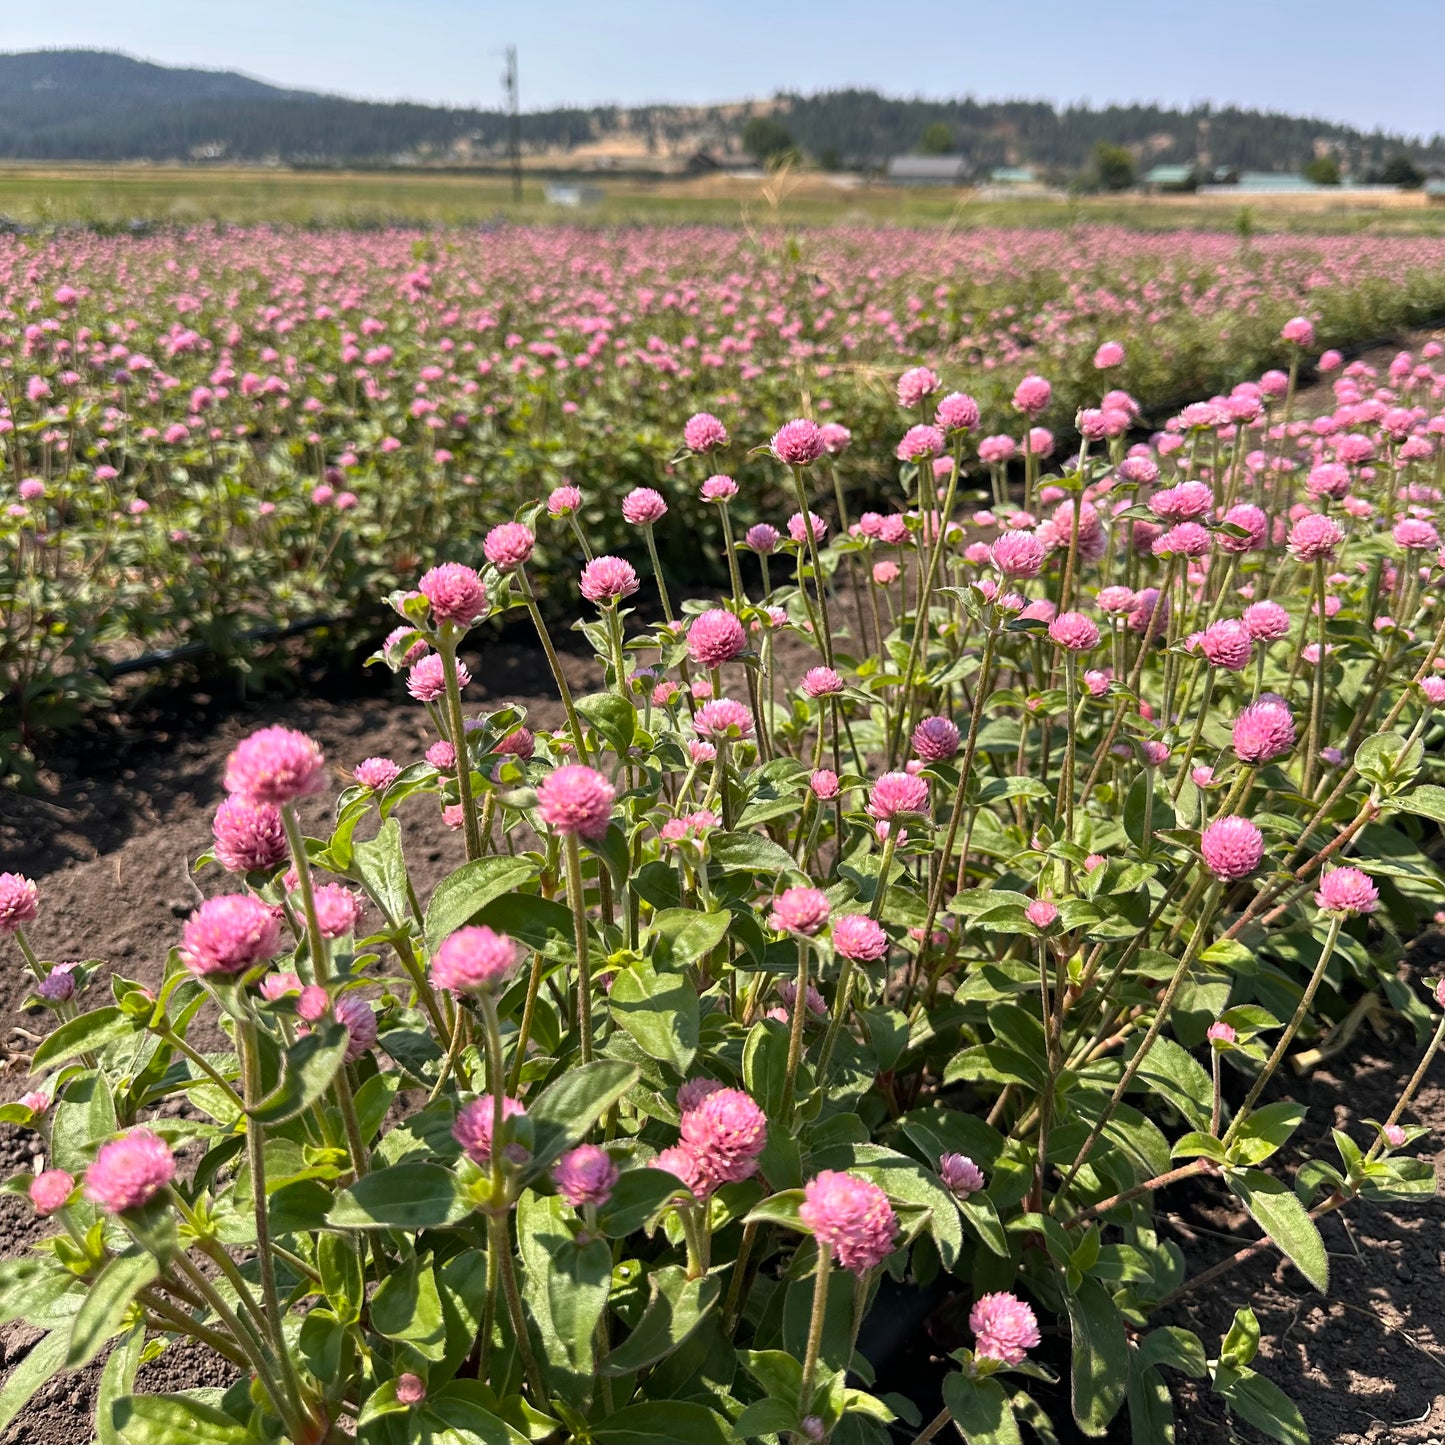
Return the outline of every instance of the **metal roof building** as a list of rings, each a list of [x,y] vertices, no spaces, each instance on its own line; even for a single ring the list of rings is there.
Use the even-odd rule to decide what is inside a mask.
[[[904,154],[890,158],[886,167],[886,179],[897,184],[911,185],[960,186],[965,185],[971,172],[966,159],[959,155],[924,155]]]

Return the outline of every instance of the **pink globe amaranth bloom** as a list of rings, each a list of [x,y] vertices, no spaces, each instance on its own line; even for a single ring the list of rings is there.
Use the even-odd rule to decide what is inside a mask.
[[[472,1161],[480,1165],[490,1165],[492,1154],[493,1127],[496,1101],[494,1095],[484,1095],[461,1107],[452,1130],[453,1138]],[[509,1096],[502,1099],[503,1122],[527,1114],[521,1102]],[[530,1151],[522,1144],[514,1141],[505,1148],[505,1158],[512,1163],[525,1163],[530,1156]]]
[[[238,744],[227,760],[223,783],[227,792],[258,801],[280,805],[300,797],[322,792],[325,786],[325,758],[320,746],[304,733],[278,725],[258,730]]]
[[[900,570],[897,564],[889,559],[874,564],[871,573],[872,579],[875,584],[881,586],[887,586],[897,580],[900,574]]]
[[[619,1176],[619,1168],[603,1148],[592,1144],[583,1144],[564,1153],[553,1167],[552,1178],[561,1197],[574,1209],[590,1204],[599,1206],[607,1204]]]
[[[598,605],[611,604],[637,591],[639,583],[635,569],[624,559],[609,555],[595,558],[584,566],[580,580],[580,590],[585,599]]]
[[[500,571],[509,572],[521,567],[530,559],[536,540],[531,530],[521,523],[509,522],[491,528],[484,539],[484,554],[488,562]],[[483,596],[483,611],[485,608],[485,596]]]
[[[836,773],[829,769],[819,768],[811,776],[809,786],[814,796],[822,801],[830,801],[839,795],[840,781]]]
[[[400,658],[400,666],[412,666],[428,654],[429,648],[425,640],[415,635],[415,628],[404,625],[392,630],[383,641],[381,652],[386,655],[405,637],[411,636],[415,639]]]
[[[1052,399],[1052,386],[1045,378],[1032,374],[1024,377],[1018,384],[1013,394],[1013,405],[1018,411],[1031,416],[1037,415],[1048,409]]]
[[[339,884],[326,884],[314,889],[314,899],[319,929],[324,938],[337,939],[355,932],[364,914],[364,902],[357,893]]]
[[[599,839],[607,833],[616,790],[600,772],[586,765],[572,764],[557,768],[542,781],[537,790],[538,811],[545,824],[563,834],[577,834],[586,839]]]
[[[144,1127],[138,1127],[102,1144],[85,1175],[84,1196],[107,1214],[117,1214],[142,1206],[171,1182],[176,1172],[175,1160],[168,1145],[156,1134]]]
[[[1329,560],[1334,557],[1336,549],[1344,540],[1345,533],[1333,519],[1322,513],[1309,513],[1295,522],[1289,533],[1287,546],[1291,554],[1301,561]]]
[[[715,739],[745,739],[753,735],[753,720],[751,712],[745,704],[729,698],[719,698],[708,702],[699,708],[693,720],[695,730],[701,735]]]
[[[895,455],[899,461],[918,463],[936,457],[946,449],[944,433],[937,427],[929,425],[918,425],[909,429],[897,445]]]
[[[270,803],[254,801],[245,797],[233,796],[223,801],[212,822],[213,852],[217,860],[227,871],[240,873],[255,870],[269,870],[279,865],[288,855],[288,845],[279,808]]]
[[[717,1186],[705,1176],[701,1161],[693,1150],[682,1143],[660,1151],[647,1165],[672,1174],[699,1200],[706,1199]]]
[[[725,475],[715,475],[705,480],[700,490],[700,498],[705,502],[724,505],[737,497],[739,488],[733,479]]]
[[[407,689],[412,698],[424,702],[436,701],[445,695],[446,688],[444,664],[440,654],[430,653],[413,666],[408,672]],[[471,682],[471,674],[459,658],[456,664],[459,689],[465,689]]]
[[[401,767],[391,759],[383,757],[372,757],[363,760],[353,771],[353,777],[357,785],[373,792],[382,792],[392,784],[401,773]]]
[[[1312,468],[1307,476],[1306,488],[1310,496],[1315,498],[1326,496],[1336,500],[1341,499],[1348,493],[1351,483],[1351,475],[1347,466],[1339,462],[1324,462]]]
[[[731,1087],[711,1092],[694,1107],[683,1114],[680,1126],[680,1142],[698,1161],[703,1175],[714,1185],[738,1182],[751,1176],[756,1170],[756,1161],[767,1143],[767,1121],[764,1112],[746,1092]]]
[[[409,1407],[419,1404],[427,1397],[425,1384],[420,1377],[413,1373],[405,1372],[396,1379],[395,1396],[398,1402]]]
[[[703,1077],[687,1081],[679,1087],[676,1098],[679,1112],[683,1114],[695,1108],[712,1094],[729,1087],[719,1081],[709,1078]]]
[[[267,975],[259,982],[258,989],[264,1000],[273,1002],[290,994],[299,994],[303,987],[302,981],[296,973],[288,971],[278,971]]]
[[[1315,895],[1316,904],[1324,911],[1347,917],[1375,912],[1379,905],[1378,889],[1367,875],[1358,868],[1347,866],[1330,869],[1322,873],[1319,887]]]
[[[1408,1137],[1405,1129],[1397,1124],[1389,1124],[1382,1127],[1382,1133],[1386,1143],[1391,1148],[1398,1148],[1406,1143]]]
[[[433,568],[424,574],[418,584],[418,590],[428,599],[433,617],[440,622],[447,622],[467,627],[484,615],[487,609],[487,596],[480,577],[475,570],[460,563],[450,562]],[[492,534],[488,534],[486,547],[490,555]]]
[[[184,930],[181,958],[190,970],[199,975],[239,973],[255,964],[274,957],[280,946],[280,920],[273,909],[252,896],[236,894],[206,900],[190,917]]]
[[[842,456],[851,445],[852,433],[847,427],[835,422],[829,422],[820,426],[820,433],[826,453],[832,457]]]
[[[583,499],[580,489],[573,485],[568,484],[557,487],[549,495],[547,505],[549,515],[556,519],[564,518],[575,514],[580,508]]]
[[[1046,899],[1035,899],[1026,906],[1025,912],[1029,922],[1042,931],[1047,931],[1057,922],[1059,911],[1057,905]]]
[[[75,965],[71,963],[61,963],[56,965],[46,977],[38,982],[35,989],[37,995],[48,1002],[56,1003],[68,1001],[74,996],[77,986],[74,971]]]
[[[1264,841],[1259,829],[1249,819],[1233,816],[1215,820],[1204,829],[1200,842],[1201,853],[1206,865],[1216,878],[1226,881],[1234,881],[1248,876],[1258,869],[1264,857]]]
[[[1440,978],[1442,979],[1437,980],[1434,989],[1434,997],[1438,1006],[1445,1010],[1445,977]]]
[[[826,1169],[805,1184],[799,1217],[812,1231],[820,1246],[828,1246],[839,1265],[860,1276],[880,1263],[892,1253],[898,1222],[886,1194],[875,1183],[849,1173]]]
[[[715,761],[717,754],[715,746],[711,743],[694,739],[689,745],[689,755],[692,763],[701,765]]]
[[[1048,628],[1049,637],[1057,646],[1074,653],[1090,650],[1099,644],[1100,634],[1098,626],[1083,613],[1071,611],[1060,614],[1051,621]]]
[[[1242,528],[1246,535],[1237,536],[1222,531],[1216,534],[1217,543],[1223,551],[1239,554],[1260,548],[1265,542],[1268,532],[1268,517],[1260,508],[1250,503],[1241,503],[1229,508],[1223,518],[1224,523]]]
[[[1331,349],[1322,353],[1317,362],[1317,370],[1324,373],[1338,369],[1343,364],[1343,357],[1339,351]]]
[[[958,1200],[965,1200],[984,1189],[985,1179],[982,1170],[967,1156],[953,1151],[940,1156],[939,1163],[940,1180]]]
[[[1125,359],[1125,349],[1122,344],[1115,341],[1106,341],[1097,348],[1093,359],[1093,363],[1096,369],[1109,369],[1122,364]]]
[[[38,1174],[31,1183],[28,1194],[37,1214],[44,1218],[52,1215],[65,1205],[75,1186],[74,1178],[64,1169],[50,1169]]]
[[[801,685],[803,690],[811,699],[841,693],[844,688],[844,680],[834,669],[824,666],[810,668],[804,676]]]
[[[1099,609],[1107,614],[1116,614],[1127,613],[1135,605],[1136,595],[1132,588],[1122,585],[1110,585],[1101,589],[1095,600]]]
[[[1233,748],[1239,760],[1252,764],[1262,764],[1289,753],[1296,744],[1296,731],[1292,711],[1283,700],[1273,695],[1264,695],[1259,700],[1243,709],[1235,720],[1232,737]]]
[[[1313,346],[1315,338],[1315,330],[1313,324],[1308,319],[1296,316],[1287,321],[1281,329],[1281,337],[1285,341],[1298,346],[1307,348]]]
[[[296,1004],[296,1013],[299,1018],[310,1024],[314,1024],[327,1017],[331,1011],[331,1000],[325,988],[316,984],[305,984],[300,988]]]
[[[750,527],[745,535],[745,542],[748,548],[761,556],[771,555],[778,546],[781,536],[777,529],[766,523],[760,523]]]
[[[881,821],[889,821],[899,813],[923,813],[928,807],[928,783],[923,778],[896,771],[883,774],[872,785],[867,806],[869,815]]]
[[[775,898],[768,925],[775,930],[810,935],[816,934],[828,920],[830,913],[829,901],[823,892],[815,888],[801,886],[788,889]]]
[[[498,741],[492,750],[497,754],[516,757],[524,761],[531,759],[535,751],[535,736],[531,730],[523,726],[516,729]]]
[[[1445,706],[1445,678],[1437,676],[1430,676],[1421,680],[1420,688],[1427,701],[1434,707],[1440,707]]]
[[[487,926],[468,926],[458,930],[443,941],[431,959],[430,974],[435,986],[457,994],[491,989],[500,984],[516,966],[518,952],[516,943],[507,935],[497,933]]]
[[[1264,601],[1252,604],[1245,609],[1241,620],[1246,629],[1256,641],[1274,641],[1287,636],[1291,628],[1291,619],[1285,608],[1273,601]]]
[[[935,417],[938,425],[949,432],[972,431],[978,427],[980,420],[980,411],[976,400],[970,395],[955,392],[943,397],[936,406]]]
[[[802,512],[794,513],[788,520],[788,532],[794,542],[801,545],[806,542],[810,531],[815,543],[821,543],[827,535],[828,528],[825,520],[810,511],[805,522]]]
[[[976,1337],[975,1355],[1010,1365],[1017,1365],[1023,1362],[1029,1350],[1038,1347],[1041,1338],[1035,1315],[1029,1306],[1012,1293],[996,1292],[983,1295],[975,1303],[969,1315],[969,1325]]]
[[[1207,626],[1198,638],[1198,650],[1212,666],[1238,672],[1247,666],[1253,654],[1253,638],[1243,622],[1235,619],[1224,619]]]
[[[624,520],[635,527],[655,524],[667,514],[668,508],[665,499],[654,488],[638,487],[629,492],[622,500],[621,509]]]
[[[915,728],[911,737],[911,745],[916,756],[926,763],[945,761],[956,755],[960,744],[960,733],[958,727],[948,718],[936,715],[922,719]]]
[[[824,453],[824,444],[819,427],[811,420],[800,418],[785,423],[773,436],[770,443],[770,452],[777,461],[789,466],[808,466]]]
[[[451,772],[456,767],[456,749],[448,739],[441,739],[434,743],[426,750],[425,761],[439,772]]]
[[[896,393],[900,406],[910,409],[918,407],[926,398],[938,390],[941,384],[939,377],[933,370],[924,365],[907,370],[900,376],[896,386]]]
[[[1004,577],[1015,579],[1036,577],[1041,570],[1048,553],[1046,542],[1033,532],[1020,530],[1007,532],[998,538],[990,547],[990,558],[994,566]]]
[[[1434,525],[1423,519],[1407,517],[1395,524],[1392,533],[1394,541],[1405,550],[1436,550],[1440,544],[1440,536]]]
[[[746,650],[747,638],[743,625],[735,614],[723,609],[712,609],[695,617],[688,631],[687,648],[692,660],[701,667],[713,668],[731,660]]]
[[[370,1002],[354,992],[347,992],[337,1000],[334,1007],[335,1018],[347,1028],[348,1038],[345,1056],[346,1062],[357,1062],[375,1043],[378,1036],[378,1027],[375,1013]]]
[[[685,446],[694,453],[707,453],[728,446],[729,437],[726,427],[719,419],[710,413],[700,412],[692,416],[684,425],[683,433]]]
[[[1200,557],[1208,554],[1213,544],[1212,534],[1197,522],[1182,522],[1170,528],[1154,540],[1150,549],[1156,557],[1165,558],[1180,556],[1189,557]]]
[[[1236,1030],[1226,1022],[1216,1021],[1209,1026],[1206,1035],[1207,1039],[1213,1044],[1230,1045],[1236,1041]]]
[[[834,953],[859,962],[872,962],[885,958],[889,949],[888,936],[882,927],[866,914],[844,914],[833,920],[831,934]]]

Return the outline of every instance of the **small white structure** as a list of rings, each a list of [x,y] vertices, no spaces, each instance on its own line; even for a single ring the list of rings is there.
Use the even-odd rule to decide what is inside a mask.
[[[886,177],[891,182],[899,185],[958,187],[966,185],[970,174],[970,168],[965,158],[959,155],[924,155],[904,154],[890,158],[886,167]]]

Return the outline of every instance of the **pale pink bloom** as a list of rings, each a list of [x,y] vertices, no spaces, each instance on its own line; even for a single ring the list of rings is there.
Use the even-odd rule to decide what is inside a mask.
[[[916,408],[929,396],[938,390],[941,384],[940,379],[934,371],[924,365],[906,370],[897,381],[896,392],[900,406],[909,409]]]
[[[280,805],[299,797],[321,792],[325,786],[325,760],[321,749],[311,738],[300,732],[277,725],[259,730],[240,742],[227,759],[223,785],[227,792],[259,801]]]
[[[1396,1123],[1383,1126],[1382,1133],[1388,1146],[1392,1148],[1398,1148],[1406,1144],[1408,1136],[1405,1129]]]
[[[927,763],[945,761],[956,755],[960,741],[959,728],[949,719],[940,715],[923,718],[914,729],[911,739],[913,749],[918,758]]]
[[[1297,316],[1287,321],[1281,331],[1282,339],[1292,344],[1306,348],[1313,346],[1315,335],[1314,325],[1307,319]]]
[[[979,425],[980,413],[978,405],[972,396],[961,393],[949,393],[938,402],[935,415],[938,425],[948,431],[972,431]]]
[[[711,668],[735,658],[746,649],[747,640],[743,625],[734,613],[722,609],[712,609],[697,616],[688,630],[687,647],[692,660],[700,666]]]
[[[752,736],[753,730],[752,714],[746,705],[728,698],[719,698],[704,704],[697,712],[693,720],[695,730],[700,734],[714,739],[725,738],[746,738]]]
[[[1226,817],[1213,822],[1204,829],[1200,842],[1201,853],[1206,865],[1217,879],[1232,881],[1246,877],[1258,869],[1264,857],[1264,837],[1253,823],[1243,817]]]
[[[232,796],[222,802],[212,822],[213,854],[227,871],[242,872],[273,869],[287,857],[288,847],[283,821],[278,808],[271,803],[255,801],[242,796]]]
[[[1375,912],[1379,905],[1378,890],[1369,877],[1358,868],[1346,866],[1326,870],[1321,875],[1319,887],[1314,900],[1323,911],[1348,917]]]
[[[1256,641],[1273,641],[1287,636],[1291,628],[1291,622],[1288,612],[1278,603],[1271,601],[1252,603],[1245,609],[1241,619],[1246,629]]]
[[[940,428],[930,425],[920,425],[910,428],[897,445],[894,455],[901,461],[918,463],[936,457],[946,449],[946,440]]]
[[[1250,503],[1242,503],[1229,508],[1223,519],[1226,523],[1244,529],[1246,536],[1235,536],[1223,531],[1216,534],[1218,545],[1225,551],[1238,554],[1258,549],[1264,544],[1268,530],[1268,518],[1260,508]]]
[[[807,541],[810,532],[815,543],[822,543],[828,530],[826,521],[813,512],[809,511],[806,522],[801,512],[791,514],[787,524],[789,535],[794,542],[801,545]]]
[[[739,490],[735,480],[724,475],[715,475],[705,480],[700,490],[701,499],[706,503],[725,504],[736,498]]]
[[[404,1372],[396,1380],[395,1395],[398,1402],[409,1407],[422,1403],[426,1396],[426,1387],[421,1378],[414,1373]]]
[[[315,889],[313,896],[319,930],[324,938],[338,939],[356,931],[364,912],[364,905],[359,895],[339,884],[325,884]]]
[[[1092,362],[1097,369],[1110,369],[1123,363],[1125,359],[1125,348],[1119,343],[1115,341],[1106,341],[1097,348]]]
[[[921,813],[928,807],[928,785],[925,779],[897,771],[884,774],[874,782],[870,791],[867,811],[873,818],[883,821],[890,821],[899,813]]]
[[[810,788],[815,797],[823,801],[830,801],[838,796],[840,783],[837,774],[828,769],[820,768],[813,773],[810,780]]]
[[[452,772],[456,764],[456,749],[450,740],[442,739],[434,743],[426,750],[425,761],[440,772]]]
[[[1089,650],[1099,645],[1100,635],[1097,625],[1082,612],[1065,612],[1055,617],[1049,624],[1048,633],[1050,640],[1067,651],[1076,653]]]
[[[768,925],[775,930],[810,935],[817,933],[829,917],[830,905],[825,894],[818,889],[804,886],[789,888],[775,898]]]
[[[826,1169],[804,1185],[804,1201],[799,1207],[799,1218],[811,1229],[820,1246],[828,1247],[839,1265],[861,1276],[888,1257],[899,1225],[888,1198],[878,1186],[856,1175]]]
[[[501,524],[490,529],[484,540],[484,554],[488,562],[503,572],[513,571],[522,566],[530,559],[536,539],[530,529],[520,523],[512,522]]]
[[[257,963],[274,957],[280,946],[280,920],[273,909],[252,896],[236,894],[206,900],[191,916],[184,930],[181,957],[186,966],[196,974],[237,974]]]
[[[1022,1364],[1029,1350],[1038,1347],[1041,1338],[1035,1315],[1030,1307],[1011,1293],[997,1292],[983,1295],[975,1303],[969,1315],[969,1325],[976,1337],[975,1355],[1010,1365]]]
[[[611,604],[637,591],[639,583],[634,567],[624,559],[609,555],[594,558],[585,565],[581,574],[580,589],[585,599],[598,605]]]
[[[873,581],[876,585],[887,586],[896,581],[900,574],[898,565],[890,559],[874,563],[871,573]]]
[[[390,786],[400,774],[402,770],[399,765],[389,758],[381,757],[371,757],[360,762],[353,771],[353,777],[357,785],[373,792],[381,792]]]
[[[847,427],[835,422],[822,424],[820,431],[825,450],[832,457],[840,456],[846,452],[851,443],[852,435]]]
[[[457,994],[493,989],[515,969],[518,954],[517,945],[508,935],[498,933],[486,926],[466,926],[452,934],[443,941],[431,959],[430,974],[435,986]]]
[[[563,485],[554,489],[549,495],[547,506],[549,515],[557,519],[565,518],[574,514],[579,510],[582,502],[582,492],[574,485]]]
[[[346,1062],[357,1062],[376,1041],[379,1032],[375,1014],[370,1002],[354,992],[347,992],[336,1001],[334,1011],[337,1020],[346,1027],[348,1036],[345,1058]]]
[[[818,666],[808,670],[802,681],[802,689],[809,697],[816,698],[841,693],[844,688],[844,680],[834,669],[822,666]]]
[[[1024,377],[1018,384],[1013,394],[1013,405],[1019,411],[1031,416],[1039,414],[1048,409],[1052,398],[1051,384],[1042,377],[1031,374]]]
[[[707,453],[726,446],[729,439],[726,427],[718,418],[709,413],[701,412],[692,416],[684,426],[684,442],[689,450],[696,453]]]
[[[833,920],[831,934],[834,951],[841,956],[858,961],[876,961],[886,956],[889,947],[887,934],[878,923],[864,914],[843,914]]]
[[[1288,548],[1291,554],[1302,561],[1329,560],[1334,557],[1336,549],[1344,540],[1344,532],[1330,517],[1321,513],[1309,513],[1295,522],[1289,533]]]
[[[676,1098],[679,1112],[684,1114],[695,1108],[710,1095],[726,1088],[725,1084],[713,1079],[704,1077],[687,1081],[679,1087]]]
[[[1005,577],[1017,579],[1037,576],[1041,570],[1048,550],[1044,541],[1034,533],[1026,531],[1010,531],[1002,535],[991,546],[990,557],[996,569]]]
[[[820,430],[816,424],[810,420],[800,418],[786,423],[772,436],[770,450],[775,459],[786,465],[797,466],[808,466],[824,453],[824,445]]]
[[[1212,1043],[1226,1045],[1233,1044],[1236,1039],[1236,1030],[1230,1025],[1222,1021],[1216,1021],[1208,1027],[1206,1037]]]
[[[1402,548],[1408,550],[1435,550],[1441,545],[1438,530],[1429,522],[1422,519],[1407,517],[1398,522],[1394,527],[1392,534],[1395,541]]]
[[[1292,712],[1283,700],[1267,693],[1240,712],[1233,726],[1233,746],[1236,756],[1242,761],[1253,764],[1262,764],[1287,754],[1295,747],[1296,733]]]
[[[1197,557],[1207,555],[1212,546],[1212,534],[1197,522],[1182,522],[1170,528],[1154,540],[1150,549],[1156,557],[1167,558],[1176,556]]]
[[[491,1163],[496,1103],[495,1095],[483,1095],[465,1105],[459,1111],[452,1130],[453,1137],[470,1159],[479,1166]],[[508,1096],[502,1099],[504,1134],[506,1120],[526,1114],[526,1109],[520,1101]],[[506,1145],[504,1153],[507,1161],[518,1164],[525,1163],[531,1152],[517,1141]]]
[[[418,584],[418,589],[428,600],[432,614],[439,622],[451,622],[464,627],[469,626],[485,614],[488,605],[486,593],[479,576],[474,569],[452,561],[433,568],[424,574]]]
[[[635,526],[645,526],[654,524],[667,514],[668,509],[665,499],[654,488],[638,487],[629,492],[622,500],[621,509],[624,520]]]
[[[942,1182],[957,1199],[964,1200],[984,1189],[985,1179],[982,1170],[966,1155],[950,1152],[939,1156],[939,1173]]]
[[[682,1182],[698,1200],[708,1198],[714,1187],[704,1174],[701,1163],[695,1152],[685,1145],[679,1144],[659,1152],[649,1163],[649,1167],[670,1173]]]
[[[616,790],[601,773],[586,765],[572,764],[557,768],[540,783],[537,789],[538,812],[545,824],[563,834],[577,834],[589,840],[601,838],[607,831]]]
[[[140,1207],[169,1185],[176,1172],[175,1160],[168,1145],[149,1129],[138,1127],[102,1144],[85,1175],[84,1192],[87,1199],[108,1214],[116,1214]]]
[[[756,1162],[767,1143],[767,1120],[763,1111],[748,1094],[739,1089],[725,1088],[711,1092],[694,1107],[683,1113],[680,1126],[680,1142],[698,1161],[702,1175],[714,1188],[721,1184],[740,1182],[756,1172]]]
[[[1038,899],[1030,902],[1025,909],[1026,916],[1031,924],[1042,931],[1050,930],[1058,920],[1059,912],[1057,905],[1046,899]]]
[[[769,555],[775,551],[780,540],[780,534],[777,529],[766,523],[759,523],[748,529],[745,538],[746,546],[761,556]]]
[[[1126,613],[1134,606],[1136,595],[1133,590],[1126,586],[1117,584],[1104,587],[1097,595],[1096,603],[1100,610],[1108,614]]]
[[[52,1215],[64,1206],[74,1189],[75,1181],[69,1173],[62,1169],[51,1169],[42,1172],[35,1177],[27,1191],[38,1216],[45,1217]]]
[[[1253,638],[1243,622],[1235,619],[1224,619],[1209,625],[1198,637],[1198,650],[1211,665],[1230,671],[1238,672],[1248,665],[1253,653]]]
[[[408,671],[407,690],[412,697],[421,702],[436,701],[446,694],[445,668],[441,654],[430,652]],[[463,690],[471,683],[471,674],[459,658],[456,663],[458,687]]]

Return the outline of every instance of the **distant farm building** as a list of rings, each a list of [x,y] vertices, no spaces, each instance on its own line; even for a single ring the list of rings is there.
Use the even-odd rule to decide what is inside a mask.
[[[1030,167],[1007,166],[994,168],[990,173],[989,180],[993,186],[1028,186],[1038,184],[1038,178],[1034,169]]]
[[[1193,166],[1176,164],[1160,164],[1152,167],[1142,176],[1141,183],[1144,187],[1155,190],[1172,191],[1184,190],[1188,187],[1195,173]]]
[[[958,155],[926,155],[904,154],[890,158],[886,167],[886,176],[889,181],[899,185],[958,187],[967,184],[971,171],[966,159]]]

